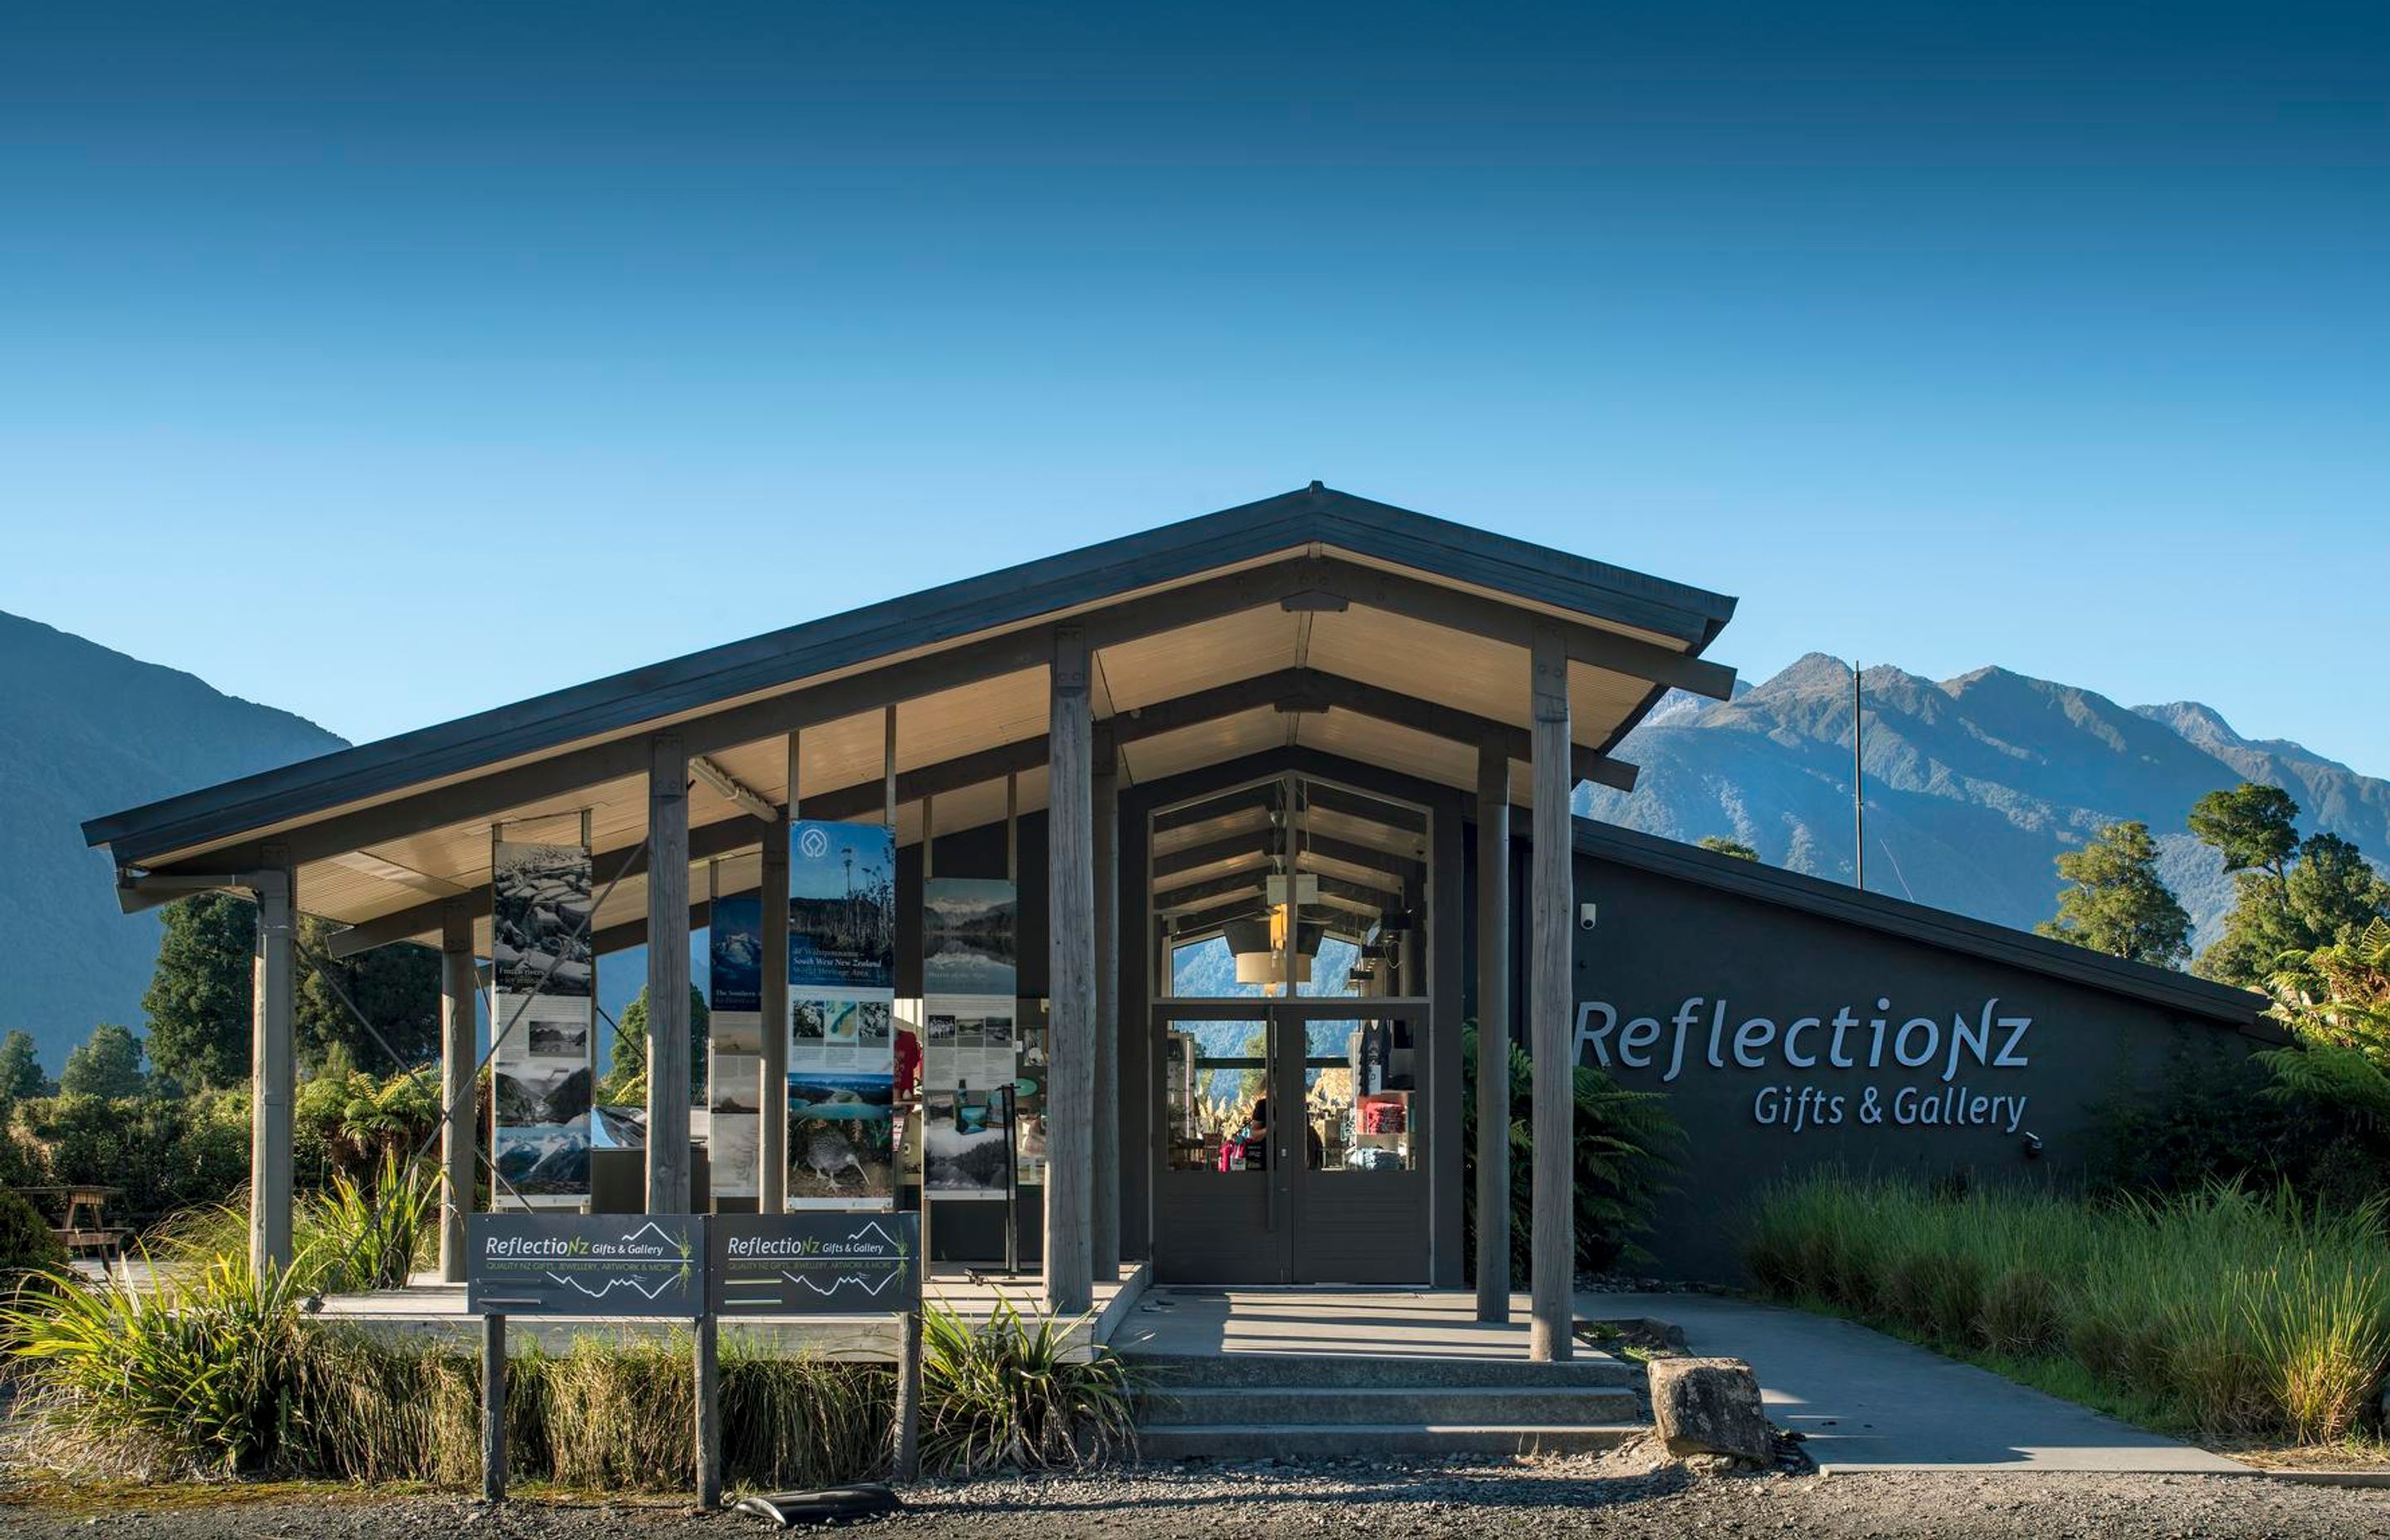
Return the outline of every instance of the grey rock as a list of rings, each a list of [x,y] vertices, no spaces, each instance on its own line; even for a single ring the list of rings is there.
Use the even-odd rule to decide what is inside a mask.
[[[1649,1384],[1656,1432],[1674,1457],[1724,1456],[1756,1466],[1770,1466],[1775,1460],[1775,1436],[1765,1414],[1755,1377],[1746,1361],[1729,1358],[1686,1357],[1655,1359],[1649,1365]]]

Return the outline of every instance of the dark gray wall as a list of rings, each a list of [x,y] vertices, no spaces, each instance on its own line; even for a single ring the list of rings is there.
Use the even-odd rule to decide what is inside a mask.
[[[1741,1247],[1753,1197],[1767,1183],[1817,1165],[1993,1181],[2065,1182],[2080,1176],[2104,1098],[2149,1093],[2161,1086],[2170,1062],[2185,1051],[2243,1054],[2262,1045],[2229,1026],[2193,1020],[2117,995],[1756,899],[1578,854],[1577,899],[1598,905],[1597,928],[1576,931],[1575,971],[1581,1062],[1605,1059],[1588,1034],[1606,1021],[1596,1002],[1614,1007],[1617,1023],[1602,1041],[1609,1071],[1626,1087],[1664,1092],[1688,1136],[1687,1168],[1646,1244],[1662,1277],[1731,1281],[1741,1277]],[[1897,1110],[1955,1091],[1970,1121],[1957,1125],[1900,1123]],[[1898,1061],[1904,1024],[1929,1020],[1934,1055],[1913,1068]],[[1829,1062],[1832,1018],[1845,1007],[1857,1023],[1843,1033],[1847,1069]],[[1697,1000],[1679,1070],[1670,1078],[1679,1014]],[[1786,1031],[1801,1018],[1820,1018],[1791,1045],[1792,1054],[1818,1060],[1806,1068],[1788,1062]],[[1657,1022],[1656,1042],[1643,1025],[1631,1057],[1621,1039],[1636,1018]],[[1908,1028],[1908,1055],[1921,1059],[1930,1030]],[[1722,1001],[1726,1014],[1713,1065],[1710,1035]],[[1953,1066],[1954,1019],[1971,1033]],[[1871,1068],[1877,1018],[1885,1020],[1880,1063]],[[1976,1048],[1989,1002],[1988,1047]]]

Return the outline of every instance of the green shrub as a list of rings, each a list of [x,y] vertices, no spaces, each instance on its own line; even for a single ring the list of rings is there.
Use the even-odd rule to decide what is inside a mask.
[[[428,1161],[408,1161],[394,1149],[385,1149],[371,1185],[362,1185],[344,1172],[335,1173],[328,1190],[305,1198],[294,1217],[310,1288],[317,1292],[341,1293],[403,1288],[412,1271],[435,1252],[442,1221],[440,1172]]]
[[[231,1474],[273,1465],[282,1457],[289,1430],[298,1341],[297,1294],[289,1273],[252,1270],[244,1257],[221,1257],[190,1277],[166,1277],[151,1293],[55,1277],[52,1289],[0,1313],[0,1329],[23,1375],[33,1449],[67,1463],[146,1476],[191,1472]]]
[[[68,1255],[45,1219],[27,1199],[13,1191],[0,1188],[0,1296],[11,1291],[26,1274],[64,1271]]]
[[[2390,1365],[2390,1245],[2380,1203],[2339,1211],[2302,1203],[2286,1187],[2263,1194],[2226,1184],[2171,1198],[2096,1200],[2045,1191],[1938,1192],[1915,1181],[1819,1172],[1779,1185],[1757,1202],[1746,1258],[1761,1289],[1782,1297],[1829,1302],[1962,1355],[1987,1354],[2002,1362],[2064,1366],[2185,1430],[2219,1437],[2342,1438],[2364,1419]]]
[[[249,1165],[249,1110],[246,1092],[216,1092],[173,1098],[145,1097],[118,1099],[67,1096],[24,1099],[10,1109],[7,1130],[13,1159],[25,1181],[44,1185],[105,1185],[120,1190],[110,1203],[110,1219],[138,1224],[176,1210],[223,1201],[246,1180]]]
[[[1672,1187],[1684,1140],[1663,1093],[1626,1091],[1600,1070],[1578,1065],[1573,1074],[1575,1145],[1574,1167],[1575,1265],[1578,1272],[1603,1272],[1623,1259],[1643,1258],[1637,1239],[1649,1229],[1659,1202]],[[1513,1044],[1510,1052],[1510,1116],[1512,1281],[1522,1287],[1528,1281],[1531,1257],[1533,1198],[1532,1060]],[[1462,1031],[1465,1268],[1474,1268],[1477,1128],[1477,1027],[1471,1021]]]
[[[1090,1361],[1073,1363],[1064,1358],[1068,1325],[1045,1316],[1027,1324],[1009,1304],[1000,1303],[991,1321],[977,1328],[951,1314],[932,1306],[924,1316],[924,1413],[920,1449],[926,1469],[960,1476],[1001,1468],[1085,1468],[1134,1449],[1134,1391],[1124,1361],[1102,1350]]]

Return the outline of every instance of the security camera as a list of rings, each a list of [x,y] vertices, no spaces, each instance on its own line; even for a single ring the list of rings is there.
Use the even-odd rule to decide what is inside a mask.
[[[2026,1159],[2035,1160],[2039,1158],[2043,1149],[2043,1143],[2037,1135],[2028,1131],[2023,1135],[2024,1150]]]
[[[1596,929],[1597,919],[1597,905],[1591,902],[1580,905],[1579,924],[1581,930],[1590,931]]]

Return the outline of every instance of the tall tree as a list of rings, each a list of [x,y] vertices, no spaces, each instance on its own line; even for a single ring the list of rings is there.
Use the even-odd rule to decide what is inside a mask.
[[[614,1040],[609,1069],[595,1089],[594,1099],[601,1104],[623,1105],[644,1101],[647,1092],[649,996],[645,987],[623,1013]],[[692,983],[689,994],[691,1104],[701,1104],[706,1092],[708,1040],[711,1012],[701,991]]]
[[[45,1078],[38,1058],[36,1043],[28,1032],[18,1029],[9,1031],[0,1042],[0,1104],[39,1096],[45,1088]]]
[[[138,1096],[146,1082],[141,1067],[142,1050],[139,1039],[126,1027],[105,1022],[96,1025],[85,1043],[70,1051],[62,1069],[59,1087],[64,1094],[115,1099]]]
[[[142,1005],[148,1020],[148,1050],[155,1071],[184,1088],[223,1087],[245,1081],[249,1072],[255,920],[252,904],[229,894],[203,893],[176,902],[163,909],[164,930],[153,976]]]
[[[2300,843],[2295,823],[2301,810],[2287,791],[2276,786],[2244,781],[2235,789],[2206,793],[2194,803],[2187,818],[2191,833],[2223,854],[2227,872],[2258,871],[2270,875],[2276,894],[2287,904],[2287,866]]]
[[[1710,835],[1700,838],[1696,842],[1699,848],[1728,856],[1755,862],[1759,860],[1758,851],[1749,844],[1725,836]]]
[[[2175,968],[2189,956],[2190,917],[2157,873],[2157,848],[2146,824],[2136,820],[2113,823],[2083,849],[2060,854],[2055,865],[2068,885],[2059,895],[2056,918],[2037,927],[2038,933],[2129,960]]]
[[[2278,881],[2271,872],[2245,870],[2237,875],[2238,902],[2226,918],[2224,934],[2201,956],[2196,968],[2203,975],[2248,987],[2265,986],[2279,972],[2306,955],[2351,941],[2377,918],[2390,915],[2390,888],[2348,840],[2319,832],[2300,841]]]
[[[325,943],[333,927],[313,918],[302,920],[299,995],[293,1015],[299,1053],[312,1068],[327,1064],[334,1047],[344,1049],[351,1065],[365,1067],[379,1076],[436,1059],[440,1046],[440,954],[411,943],[381,946],[347,958],[332,959]],[[343,994],[372,1026],[370,1032],[341,999]]]

